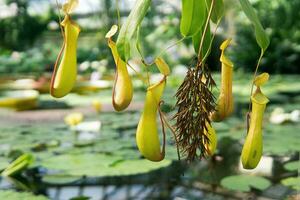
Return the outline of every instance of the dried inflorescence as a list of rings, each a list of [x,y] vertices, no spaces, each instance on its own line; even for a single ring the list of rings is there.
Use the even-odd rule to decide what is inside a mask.
[[[206,155],[210,155],[210,153],[206,147],[210,142],[208,137],[209,131],[209,126],[211,126],[210,115],[215,109],[215,98],[211,91],[214,86],[216,85],[207,66],[201,65],[202,66],[197,65],[197,67],[189,69],[185,78],[183,82],[179,88],[176,94],[177,101],[176,106],[178,110],[174,117],[176,121],[175,127],[178,144],[182,155],[186,157],[188,161],[192,161],[197,158],[201,158]]]

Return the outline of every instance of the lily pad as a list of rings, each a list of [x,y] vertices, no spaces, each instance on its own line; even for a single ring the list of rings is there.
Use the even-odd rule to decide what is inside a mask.
[[[112,163],[123,158],[119,157],[102,154],[91,154],[85,153],[87,154],[67,154],[56,156],[51,157],[42,161],[41,165],[46,168],[50,169],[61,170],[72,170],[84,168],[93,168],[93,166],[99,168],[111,165]]]
[[[295,161],[287,163],[284,165],[284,168],[289,171],[295,171],[300,169],[300,164],[299,160],[297,161]]]
[[[6,168],[9,164],[8,160],[2,157],[0,157],[0,171]]]
[[[77,177],[65,175],[56,174],[58,175],[47,175],[43,176],[43,179],[42,177],[43,182],[47,183],[48,184],[56,184],[54,185],[61,184],[67,184],[74,183],[74,182],[79,180],[80,178],[81,177]]]
[[[19,192],[11,191],[5,190],[7,191],[0,191],[0,199],[11,200],[42,200],[50,200],[46,197],[41,195],[37,196],[33,195],[32,193],[26,192]]]
[[[90,154],[69,154],[52,157],[46,160],[42,161],[41,165],[46,168],[50,170],[56,170],[67,175],[72,176],[86,176],[93,177],[112,176],[116,176],[133,175],[137,174],[146,173],[156,169],[169,166],[172,162],[170,160],[166,160],[156,163],[143,159],[138,159],[124,160],[121,156],[92,153]]]
[[[17,110],[26,110],[31,109],[37,107],[37,103],[39,94],[37,91],[33,90],[26,90],[22,91],[11,91],[1,92],[0,95],[0,107],[13,108]]]
[[[288,178],[284,179],[280,182],[284,185],[290,187],[298,191],[300,190],[300,177],[290,177]]]
[[[244,192],[248,192],[253,188],[261,190],[263,190],[267,188],[271,185],[271,182],[268,180],[262,177],[253,176],[243,175],[236,175],[232,176],[228,176],[221,180],[221,185],[225,188],[232,190]]]

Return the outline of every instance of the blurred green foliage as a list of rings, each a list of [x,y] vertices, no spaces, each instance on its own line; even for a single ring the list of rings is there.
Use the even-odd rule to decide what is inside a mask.
[[[47,24],[48,22],[40,17],[34,17],[29,15],[27,11],[28,5],[28,0],[7,0],[6,4],[15,3],[18,7],[16,16],[5,18],[0,20],[0,45],[5,48],[13,50],[23,50],[34,42],[37,37],[47,28]]]
[[[298,66],[300,62],[300,20],[299,22],[300,14],[299,10],[300,8],[300,0],[261,0],[255,2],[254,5],[263,24],[267,31],[271,40],[271,42],[263,60],[260,70],[272,73],[300,73],[300,69]],[[259,55],[260,51],[255,41],[253,29],[248,26],[250,25],[245,18],[237,18],[236,28],[237,30],[236,39],[237,45],[234,50],[232,56],[236,65],[247,71],[253,71]]]
[[[11,52],[0,55],[0,73],[42,73],[45,71],[49,71],[52,67],[52,66],[55,61],[59,49],[53,47],[53,44],[49,43],[45,43],[47,44],[43,44],[38,47],[34,47],[26,51],[9,53]]]
[[[6,0],[7,4],[12,3],[16,3],[19,9],[17,15],[18,16],[0,19],[0,73],[28,73],[50,71],[54,63],[62,41],[58,29],[54,32],[47,30],[47,26],[50,21],[58,20],[53,8],[43,16],[30,16],[27,10],[29,4],[27,0]],[[255,7],[262,22],[271,40],[271,43],[262,61],[260,71],[265,71],[271,73],[300,73],[300,68],[297,66],[300,61],[300,21],[298,20],[300,16],[300,0],[257,0],[251,2]],[[176,43],[181,37],[178,24],[180,19],[180,10],[170,13],[161,10],[161,2],[155,0],[151,8],[151,12],[148,12],[145,19],[142,24],[140,32],[140,41],[142,53],[147,62],[151,62],[153,58],[171,45]],[[255,39],[253,29],[238,5],[234,10],[234,19],[230,18],[229,20],[234,21],[235,36],[231,36],[223,32],[217,35],[213,44],[211,54],[208,59],[208,63],[211,69],[219,71],[220,67],[219,58],[220,55],[219,46],[225,37],[234,37],[236,44],[231,53],[231,56],[237,68],[243,71],[252,72],[257,61],[260,51]],[[87,61],[108,60],[108,66],[112,69],[115,67],[109,49],[104,38],[105,32],[109,29],[111,25],[117,23],[117,18],[114,6],[110,1],[105,1],[104,12],[94,13],[83,20],[94,22],[100,19],[103,26],[92,29],[82,27],[78,49],[78,64]],[[179,64],[190,65],[193,54],[191,41],[187,39],[180,43],[177,47],[169,49],[163,56],[170,66],[175,66]],[[225,32],[228,25],[225,18],[221,26]],[[12,56],[12,51],[18,51],[19,55],[17,57]],[[122,18],[129,14],[126,12],[121,12]],[[76,20],[81,16],[73,16]],[[132,52],[137,56],[138,52]]]

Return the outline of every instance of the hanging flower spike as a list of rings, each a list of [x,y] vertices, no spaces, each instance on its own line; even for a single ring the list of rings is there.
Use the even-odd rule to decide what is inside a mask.
[[[263,146],[262,127],[263,117],[266,105],[269,101],[267,97],[262,93],[260,87],[267,82],[269,78],[269,74],[263,73],[255,79],[254,83],[257,88],[255,92],[251,97],[252,107],[250,122],[249,130],[243,147],[242,152],[241,158],[244,169],[254,169],[258,164],[262,156]]]
[[[116,72],[113,90],[112,101],[113,106],[116,111],[122,111],[128,107],[133,97],[133,88],[131,79],[128,73],[127,66],[127,64],[120,58],[116,45],[112,40],[111,38],[117,31],[118,30],[116,25],[113,25],[111,29],[106,35],[106,38],[108,38],[108,46],[110,47],[116,66]]]
[[[226,57],[224,52],[229,45],[231,40],[229,39],[224,41],[220,47],[221,51],[222,51],[221,55],[220,60],[222,64],[221,75],[221,90],[217,103],[216,110],[212,115],[211,119],[214,121],[218,122],[223,120],[227,117],[230,116],[233,111],[233,105],[232,84],[233,64],[227,57]]]
[[[161,151],[158,133],[157,120],[157,115],[161,97],[163,93],[165,87],[166,81],[166,76],[164,76],[162,80],[158,83],[150,86],[147,90],[145,102],[143,112],[138,125],[136,135],[136,140],[138,148],[142,155],[146,158],[151,161],[160,161],[164,159],[165,155],[164,144]]]
[[[54,72],[52,76],[50,90],[50,94],[54,97],[59,98],[63,97],[69,93],[72,89],[76,81],[77,71],[77,57],[76,53],[77,47],[77,42],[80,30],[79,26],[74,22],[71,19],[69,14],[72,12],[76,5],[76,1],[70,1],[68,3],[64,4],[63,9],[65,13],[65,17],[61,24],[63,28],[64,43],[56,62],[54,69]],[[60,60],[60,64],[57,68],[57,65]],[[63,55],[61,56],[62,51]]]

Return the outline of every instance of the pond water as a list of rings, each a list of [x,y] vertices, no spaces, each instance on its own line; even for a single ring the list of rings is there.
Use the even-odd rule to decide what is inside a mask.
[[[242,199],[262,197],[268,199],[284,199],[291,195],[296,198],[296,190],[299,189],[297,173],[299,166],[299,142],[298,138],[300,127],[300,123],[287,123],[275,125],[268,122],[271,113],[276,107],[281,106],[288,112],[300,106],[299,90],[287,90],[283,93],[267,88],[271,102],[267,109],[264,126],[264,157],[256,170],[248,171],[240,169],[240,154],[245,134],[245,123],[243,119],[247,106],[247,100],[241,92],[237,94],[234,116],[223,122],[214,124],[218,137],[218,149],[216,155],[209,159],[188,163],[178,160],[176,148],[170,132],[167,133],[166,159],[158,164],[143,159],[137,149],[135,142],[135,132],[140,114],[140,103],[132,111],[120,113],[105,111],[98,114],[89,108],[83,106],[81,110],[76,108],[75,112],[82,111],[85,116],[83,123],[76,129],[68,127],[63,121],[63,117],[74,110],[67,109],[26,111],[19,113],[8,111],[0,111],[0,170],[4,169],[13,160],[24,153],[30,153],[36,160],[21,174],[13,177],[0,179],[0,199],[55,199],[59,200],[76,199],[201,199]],[[166,95],[168,104],[164,105],[163,109],[170,117],[174,114],[172,109],[174,91],[169,91]],[[48,105],[49,97],[41,97],[41,105]],[[71,98],[64,103],[73,102]],[[88,100],[83,96],[83,102]]]

